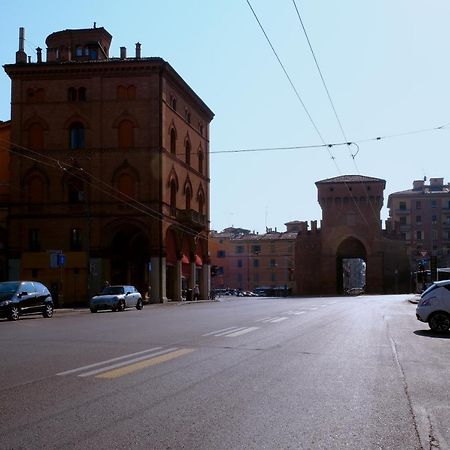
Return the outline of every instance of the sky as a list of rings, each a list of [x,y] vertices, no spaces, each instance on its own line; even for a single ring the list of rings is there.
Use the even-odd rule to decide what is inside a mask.
[[[384,204],[381,214],[383,221],[388,217],[387,198],[390,193],[410,189],[415,179],[442,177],[446,183],[450,181],[450,26],[450,2],[446,0],[379,0],[372,2],[357,0],[169,0],[130,0],[123,2],[77,0],[76,6],[51,0],[15,0],[2,6],[0,21],[0,65],[14,63],[18,44],[18,28],[25,27],[25,51],[36,61],[35,47],[45,48],[45,38],[53,32],[65,29],[92,27],[94,23],[107,29],[113,37],[110,56],[119,56],[121,45],[132,55],[136,41],[142,43],[142,56],[159,56],[169,62],[215,114],[210,130],[211,192],[211,229],[218,230],[233,226],[263,233],[267,227],[284,232],[286,222],[294,220],[321,220],[321,210],[317,201],[316,181],[347,174],[370,176],[386,180]],[[0,73],[0,120],[10,120],[10,80],[2,69]],[[335,109],[334,113],[296,10],[296,5]],[[278,57],[278,61],[251,9],[250,3]],[[356,142],[351,145],[322,146],[344,142]],[[236,152],[261,148],[274,150]],[[283,147],[309,147],[313,148],[279,149]]]

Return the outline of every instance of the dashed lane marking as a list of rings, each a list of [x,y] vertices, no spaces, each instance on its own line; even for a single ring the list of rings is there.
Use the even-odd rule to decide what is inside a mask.
[[[242,330],[236,332],[230,333],[232,334],[227,334],[226,337],[234,337],[238,336],[254,331],[258,329],[258,327],[249,327]]]
[[[230,327],[228,328],[214,331],[201,335],[203,336],[207,336],[222,337],[220,336],[232,337],[241,336],[239,335],[245,334],[249,332],[255,331],[259,327]]]

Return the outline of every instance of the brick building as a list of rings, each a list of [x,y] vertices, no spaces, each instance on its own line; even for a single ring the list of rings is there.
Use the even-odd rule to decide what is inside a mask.
[[[216,275],[212,279],[212,287],[222,289],[240,289],[246,291],[252,291],[256,288],[264,288],[273,292],[284,293],[284,291],[292,293],[295,287],[294,276],[294,260],[295,242],[300,223],[295,221],[286,224],[287,229],[284,233],[268,228],[264,234],[255,233],[245,229],[231,227],[220,232],[212,231],[210,239],[211,264],[219,269]]]
[[[450,267],[450,183],[444,184],[444,178],[430,178],[428,185],[424,180],[415,180],[411,189],[390,194],[388,199],[389,217],[387,223],[390,228],[397,230],[407,245],[412,271],[417,271],[420,265],[430,270],[433,260],[436,267]]]
[[[104,281],[135,284],[143,294],[151,287],[151,301],[180,300],[182,288],[199,284],[203,297],[209,292],[208,238],[209,230],[209,126],[214,114],[171,66],[159,57],[141,57],[141,44],[137,42],[134,55],[129,58],[123,46],[118,58],[109,57],[112,36],[103,28],[98,28],[60,31],[50,34],[46,40],[47,49],[45,62],[39,47],[33,63],[24,52],[24,32],[21,28],[16,63],[3,66],[12,81],[11,139],[12,143],[9,214],[9,278],[39,279],[51,287],[62,304],[85,302],[90,294],[99,290]]]
[[[318,200],[322,210],[321,226],[317,227],[317,221],[312,221],[310,228],[307,222],[303,222],[296,241],[295,262],[297,290],[301,294],[330,295],[341,294],[351,287],[356,287],[348,283],[351,272],[355,272],[354,261],[360,265],[358,276],[364,275],[364,287],[367,293],[409,292],[409,267],[404,246],[398,235],[385,233],[381,228],[380,212],[383,204],[383,193],[386,181],[376,178],[357,175],[345,175],[316,182],[318,190]]]
[[[8,217],[9,195],[9,149],[11,125],[10,121],[0,121],[0,280],[3,280],[7,278],[7,221]]]

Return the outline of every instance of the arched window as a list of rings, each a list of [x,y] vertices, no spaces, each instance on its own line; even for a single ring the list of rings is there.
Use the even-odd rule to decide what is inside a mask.
[[[129,148],[134,147],[134,128],[133,123],[129,120],[122,120],[118,126],[118,142],[119,148]]]
[[[68,90],[67,97],[68,97],[68,101],[72,102],[77,100],[77,91],[74,87],[70,87]]]
[[[86,101],[86,89],[85,87],[81,87],[79,88],[78,89],[78,100],[81,101]]]
[[[190,140],[186,140],[185,145],[185,161],[187,165],[190,165],[191,151],[191,145],[189,141]]]
[[[205,202],[203,193],[201,190],[198,195],[199,212],[202,216],[204,213],[204,206]]]
[[[127,90],[125,86],[119,85],[117,88],[117,98],[120,99],[125,99],[127,96]]]
[[[117,182],[117,187],[121,194],[124,194],[121,196],[123,199],[132,198],[136,198],[136,184],[134,179],[131,175],[127,173],[123,173],[118,177]]]
[[[131,85],[127,87],[127,98],[131,100],[135,99],[136,97],[136,87],[133,85]]]
[[[69,129],[70,149],[81,149],[85,147],[85,128],[81,122],[73,122]]]
[[[176,203],[177,189],[176,182],[175,180],[171,180],[170,185],[170,212],[172,216],[175,216],[176,214]]]
[[[199,148],[198,153],[198,170],[202,175],[203,173],[203,165],[204,157],[203,152],[201,148]]]
[[[191,199],[192,195],[191,190],[189,186],[186,186],[185,191],[185,208],[186,210],[190,210],[191,208]]]
[[[29,178],[27,185],[27,197],[29,202],[35,204],[39,204],[43,202],[44,196],[44,191],[45,185],[42,177],[38,175],[34,175]]]
[[[41,124],[37,123],[32,123],[28,129],[28,147],[33,150],[42,150],[44,147],[44,130]]]
[[[172,128],[170,132],[170,150],[171,154],[176,154],[176,132],[174,128]]]

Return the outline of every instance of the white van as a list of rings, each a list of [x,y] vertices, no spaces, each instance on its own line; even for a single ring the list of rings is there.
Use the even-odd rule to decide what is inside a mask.
[[[421,298],[416,309],[416,315],[417,319],[423,322],[428,322],[430,329],[436,332],[444,332],[450,330],[450,280],[435,281],[431,286],[422,293]]]

